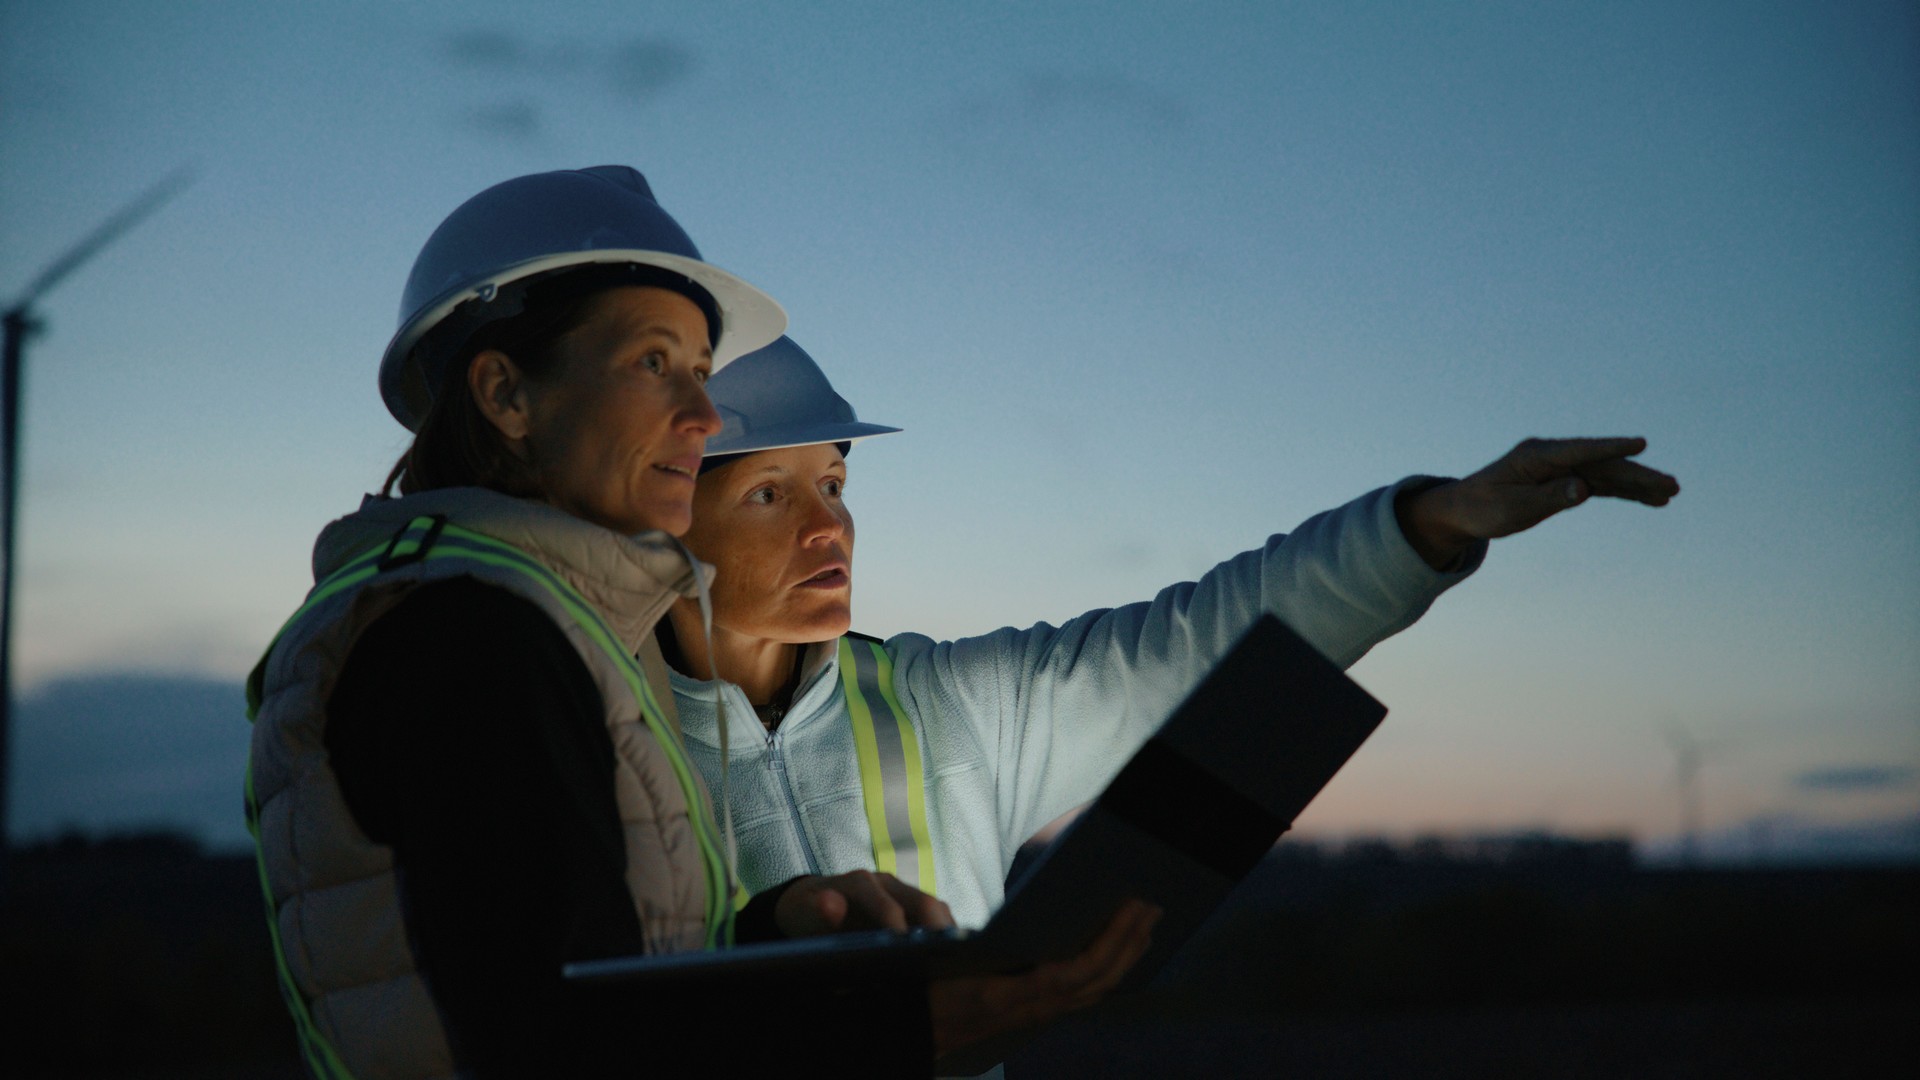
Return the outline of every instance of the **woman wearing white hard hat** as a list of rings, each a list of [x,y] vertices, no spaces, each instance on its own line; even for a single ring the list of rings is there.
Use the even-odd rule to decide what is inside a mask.
[[[722,425],[702,386],[711,372],[776,338],[785,314],[761,292],[707,263],[632,168],[608,167],[525,176],[490,188],[455,210],[425,244],[407,284],[399,328],[380,367],[382,397],[415,438],[381,495],[324,529],[314,548],[315,587],[248,680],[254,731],[246,795],[282,984],[310,1068],[319,1076],[579,1075],[633,1069],[665,1039],[689,1039],[696,1052],[748,1068],[823,1065],[895,1073],[927,1072],[933,1051],[1006,1022],[993,1009],[1003,1001],[1064,1008],[1068,995],[1014,979],[947,984],[930,1004],[918,985],[873,984],[838,1002],[797,1001],[754,1023],[765,1041],[712,1045],[738,1022],[709,1000],[619,1001],[565,984],[562,964],[597,957],[699,948],[842,925],[945,924],[945,910],[925,895],[868,872],[789,883],[734,911],[736,888],[704,788],[685,758],[650,632],[670,603],[699,594],[707,571],[674,538],[686,529],[704,440]],[[1097,991],[1137,956],[1143,932],[1121,931],[1062,970]]]
[[[1093,797],[1257,615],[1271,611],[1342,667],[1419,618],[1436,598],[1479,566],[1489,540],[1521,531],[1596,494],[1661,506],[1679,490],[1672,478],[1626,459],[1645,447],[1639,439],[1530,440],[1464,481],[1416,476],[1376,490],[1221,563],[1196,582],[1172,585],[1152,599],[1049,624],[951,641],[904,633],[883,642],[849,633],[855,525],[843,496],[849,442],[897,429],[861,423],[804,352],[784,338],[717,375],[708,388],[726,424],[709,442],[686,544],[720,571],[713,594],[711,652],[696,609],[682,600],[662,627],[684,731],[697,766],[717,776],[728,746],[741,873],[749,888],[797,875],[877,866],[941,897],[961,926],[979,926],[1002,899],[1003,883],[1018,847],[1056,817]],[[722,741],[716,702],[728,702],[729,737]]]

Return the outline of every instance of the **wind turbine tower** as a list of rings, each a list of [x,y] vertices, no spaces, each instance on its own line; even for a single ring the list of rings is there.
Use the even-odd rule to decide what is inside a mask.
[[[5,513],[0,525],[0,891],[7,882],[6,861],[9,839],[7,815],[12,692],[11,665],[12,618],[18,513],[20,419],[25,343],[41,326],[33,311],[34,302],[181,191],[195,178],[190,167],[177,170],[117,212],[43,270],[0,317],[4,330],[3,368],[0,372],[0,424],[0,512]]]

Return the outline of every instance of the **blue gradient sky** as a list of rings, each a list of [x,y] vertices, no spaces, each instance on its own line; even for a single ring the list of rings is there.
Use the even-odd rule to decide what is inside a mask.
[[[908,428],[853,455],[857,625],[868,632],[973,633],[1142,598],[1322,509],[1411,472],[1471,472],[1527,434],[1643,434],[1686,492],[1667,510],[1595,505],[1496,547],[1483,572],[1354,669],[1393,718],[1301,823],[1311,831],[1513,828],[1672,832],[1678,822],[1668,724],[1708,746],[1701,790],[1710,827],[1764,818],[1830,823],[1915,816],[1920,805],[1920,20],[1909,3],[1714,3],[841,4],[420,4],[75,3],[0,6],[0,297],[9,296],[101,218],[182,163],[201,179],[171,206],[45,300],[29,373],[16,663],[29,705],[73,698],[77,682],[139,672],[236,681],[304,591],[311,536],[382,479],[405,435],[380,407],[373,376],[413,254],[444,213],[483,186],[526,171],[604,163],[635,164],[712,260],[767,288],[864,418]],[[72,781],[16,784],[16,833],[85,818],[114,780],[45,730],[59,710],[30,707],[15,740],[19,770],[76,769]],[[169,764],[183,790],[240,767],[246,735],[236,699],[231,742]]]

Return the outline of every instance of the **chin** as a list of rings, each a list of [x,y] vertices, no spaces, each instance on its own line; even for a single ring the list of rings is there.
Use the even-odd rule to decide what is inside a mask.
[[[808,613],[805,617],[791,621],[788,640],[800,644],[832,640],[842,637],[852,626],[850,605],[840,604],[832,608]]]
[[[675,506],[669,505],[651,507],[628,516],[628,527],[619,530],[628,535],[651,531],[660,531],[679,538],[690,530],[692,522],[691,505]]]

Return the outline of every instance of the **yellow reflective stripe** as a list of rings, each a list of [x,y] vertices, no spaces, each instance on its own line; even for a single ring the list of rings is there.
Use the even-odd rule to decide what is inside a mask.
[[[245,772],[244,788],[247,828],[254,842],[256,867],[266,911],[271,945],[283,997],[294,1019],[302,1053],[310,1073],[325,1080],[351,1080],[351,1074],[314,1022],[306,1000],[292,974],[278,926],[278,910],[265,864],[265,853],[259,842],[259,810],[250,761]],[[247,688],[247,716],[250,722],[257,717],[268,659],[286,630],[327,599],[376,575],[384,551],[378,548],[355,558],[315,585],[298,609],[282,624],[249,677]],[[408,527],[415,530],[422,519],[416,519]]]
[[[911,719],[894,692],[892,662],[882,645],[848,636],[837,642],[841,676],[860,774],[863,803],[878,871],[890,873],[930,894],[936,894],[935,858],[929,830],[922,752]]]
[[[908,716],[895,695],[891,659],[879,643],[868,642],[877,662],[877,680],[880,693],[892,712],[900,733],[900,741],[905,757],[908,810],[919,863],[919,889],[930,895],[937,895],[933,846],[927,821],[923,763],[915,730]]]
[[[874,850],[876,871],[894,874],[897,863],[885,815],[882,773],[872,716],[858,682],[857,667],[852,651],[852,639],[844,637],[839,641],[839,662],[844,694],[851,721],[862,788],[863,802]]]
[[[294,979],[286,959],[284,946],[278,928],[278,911],[265,864],[265,854],[259,842],[259,807],[255,793],[250,762],[245,773],[245,800],[248,830],[254,841],[257,871],[266,908],[273,954],[284,999],[293,1015],[302,1052],[310,1071],[323,1080],[352,1080],[351,1074],[329,1042],[321,1035],[313,1021],[305,999]]]

